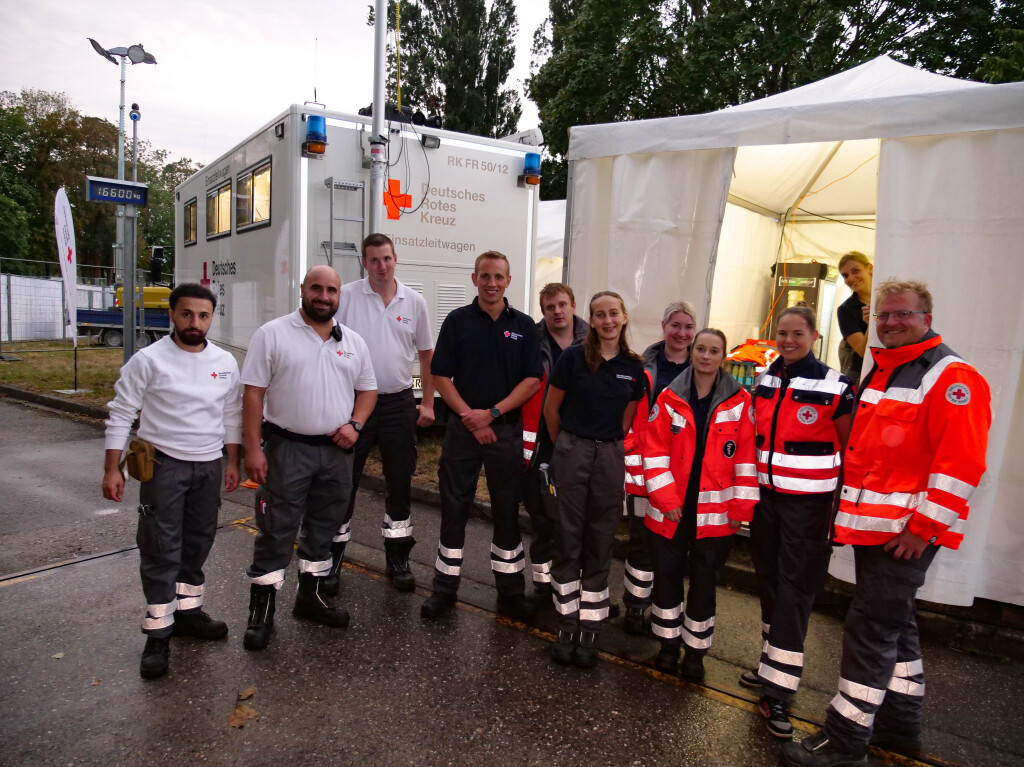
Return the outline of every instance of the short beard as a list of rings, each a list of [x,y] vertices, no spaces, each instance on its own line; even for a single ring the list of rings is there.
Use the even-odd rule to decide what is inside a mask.
[[[327,322],[332,319],[337,310],[337,305],[326,308],[315,306],[310,300],[302,299],[301,304],[301,308],[308,318],[314,322]]]
[[[195,347],[205,345],[206,337],[206,333],[202,331],[188,329],[177,333],[180,340],[183,345]],[[198,340],[194,342],[195,337],[198,336]]]

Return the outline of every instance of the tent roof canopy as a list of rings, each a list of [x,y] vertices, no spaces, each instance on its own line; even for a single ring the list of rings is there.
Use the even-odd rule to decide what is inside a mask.
[[[707,114],[572,127],[567,159],[574,160],[621,155],[778,144],[806,143],[930,135],[1018,127],[1024,127],[1024,83],[989,85],[958,80],[918,70],[882,56],[845,72],[781,94]]]

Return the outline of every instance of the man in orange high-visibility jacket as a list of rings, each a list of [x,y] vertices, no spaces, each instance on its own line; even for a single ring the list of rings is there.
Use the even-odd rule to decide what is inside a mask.
[[[991,423],[990,390],[983,376],[953,352],[931,328],[932,297],[923,283],[890,281],[878,286],[876,309],[877,334],[885,348],[871,348],[875,366],[864,381],[855,403],[852,429],[844,455],[844,473],[834,534],[835,542],[854,544],[857,586],[845,625],[839,691],[828,707],[824,730],[800,742],[782,746],[785,764],[824,767],[866,764],[869,743],[904,753],[920,751],[924,680],[914,598],[939,547],[959,548],[969,511],[968,500],[984,473],[988,431]]]

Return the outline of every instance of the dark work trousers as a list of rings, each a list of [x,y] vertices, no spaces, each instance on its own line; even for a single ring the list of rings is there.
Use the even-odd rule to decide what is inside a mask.
[[[824,585],[830,548],[828,540],[833,494],[782,494],[762,485],[751,525],[751,549],[759,586],[763,642],[758,672],[763,684],[763,695],[788,703],[799,685],[804,663],[803,647],[811,611],[816,595]]]
[[[394,394],[379,394],[375,408],[360,432],[353,453],[353,473],[352,488],[342,524],[334,537],[335,542],[348,542],[351,537],[351,519],[354,512],[355,499],[367,457],[374,445],[378,445],[385,481],[385,516],[381,526],[382,535],[386,540],[412,537],[413,529],[410,519],[410,498],[411,480],[416,468],[417,449],[416,442],[416,423],[418,415],[414,393],[410,389]]]
[[[441,524],[433,587],[435,593],[455,596],[459,587],[466,527],[474,500],[480,469],[484,468],[492,507],[493,531],[491,550],[491,566],[499,595],[523,595],[525,559],[518,522],[518,512],[523,486],[524,466],[522,450],[522,422],[491,423],[497,440],[494,444],[481,445],[456,416],[448,419],[438,469],[439,487],[441,499]]]
[[[526,473],[523,503],[531,521],[533,535],[529,549],[534,585],[541,586],[551,583],[551,570],[554,547],[555,528],[558,514],[557,499],[553,492],[550,467],[546,464],[544,469],[539,465],[531,466]]]
[[[625,470],[623,440],[599,441],[585,439],[563,431],[557,437],[552,459],[558,506],[552,579],[553,599],[558,616],[558,630],[574,634],[579,628],[597,632],[608,615],[610,602],[608,577],[615,536],[623,511]]]
[[[144,633],[157,638],[171,635],[174,611],[197,612],[202,608],[205,578],[203,567],[214,542],[220,498],[222,468],[220,459],[202,462],[182,461],[158,452],[152,480],[141,484],[137,542],[140,554],[140,573],[148,611],[142,625]]]
[[[919,634],[916,622],[915,594],[924,583],[927,570],[938,549],[928,545],[920,559],[897,560],[881,546],[856,545],[854,549],[856,581],[855,593],[845,621],[839,690],[827,709],[825,728],[828,737],[844,751],[854,754],[866,754],[873,729],[914,737],[920,735],[925,686]]]
[[[256,519],[258,531],[254,546],[253,561],[246,572],[253,584],[280,587],[284,580],[285,570],[291,559],[295,538],[299,534],[298,555],[299,573],[308,572],[318,577],[327,576],[331,566],[330,544],[340,524],[351,489],[352,452],[333,445],[311,445],[289,439],[279,434],[266,434],[263,449],[268,463],[266,483],[257,491]]]
[[[627,495],[626,502],[628,521],[629,539],[625,564],[623,602],[626,608],[645,609],[651,604],[654,569],[650,540],[651,533],[644,523],[649,502],[647,497]]]
[[[654,565],[653,603],[651,618],[652,632],[665,644],[679,645],[685,641],[687,651],[704,655],[711,646],[714,629],[716,606],[716,588],[719,570],[727,559],[732,543],[732,536],[696,538],[696,510],[684,508],[682,517],[671,540],[654,532],[650,536]],[[684,578],[689,575],[689,588],[684,605]]]

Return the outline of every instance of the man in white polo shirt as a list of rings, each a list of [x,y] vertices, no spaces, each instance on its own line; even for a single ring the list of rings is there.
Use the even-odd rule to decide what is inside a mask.
[[[276,590],[282,586],[298,532],[299,588],[292,615],[337,628],[350,622],[348,611],[333,604],[321,586],[330,569],[330,544],[345,512],[345,504],[351,490],[352,450],[362,424],[368,419],[376,401],[376,383],[366,345],[360,335],[334,321],[340,287],[338,273],[328,265],[310,268],[301,285],[301,307],[295,312],[264,324],[252,336],[242,372],[246,474],[262,485],[257,495],[256,521],[258,529],[252,563],[246,572],[251,581],[249,617],[243,645],[252,651],[268,646],[273,626]]]
[[[331,545],[332,567],[324,585],[330,595],[337,593],[339,573],[346,545],[351,536],[351,524],[356,494],[367,456],[374,445],[379,447],[386,485],[384,518],[381,527],[386,557],[386,576],[399,591],[411,591],[416,584],[408,562],[409,554],[415,543],[410,515],[411,479],[416,467],[416,426],[427,427],[434,422],[434,388],[429,372],[433,349],[427,306],[422,296],[395,278],[396,257],[392,240],[384,234],[375,233],[366,237],[362,244],[362,264],[368,276],[341,287],[337,320],[360,334],[368,345],[377,383],[378,395],[376,408],[361,430],[354,448],[353,485],[344,519]],[[412,385],[412,365],[418,355],[422,375],[422,404],[416,405]]]
[[[105,467],[102,489],[105,498],[121,502],[125,480],[118,463],[135,417],[141,413],[138,436],[156,446],[156,459],[152,478],[141,484],[137,540],[140,557],[140,574],[148,608],[141,628],[147,637],[139,672],[145,678],[161,677],[168,670],[170,636],[186,636],[215,641],[228,635],[227,625],[203,612],[205,581],[203,567],[215,539],[222,473],[221,452],[226,445],[228,460],[222,483],[229,493],[239,484],[238,450],[241,439],[241,396],[237,365],[231,355],[206,341],[217,299],[206,287],[186,282],[172,290],[169,301],[173,332],[134,355],[122,368],[106,424]]]

